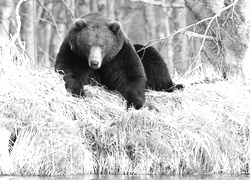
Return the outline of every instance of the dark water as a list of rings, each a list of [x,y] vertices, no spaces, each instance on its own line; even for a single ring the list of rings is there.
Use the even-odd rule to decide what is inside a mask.
[[[83,176],[57,176],[53,177],[33,176],[24,177],[10,176],[0,176],[0,180],[250,180],[250,176],[238,175],[240,176],[224,175],[220,175],[200,176],[187,176],[183,177],[175,176],[156,176],[138,175],[134,176],[114,175],[105,175],[107,176],[101,175],[85,175]]]

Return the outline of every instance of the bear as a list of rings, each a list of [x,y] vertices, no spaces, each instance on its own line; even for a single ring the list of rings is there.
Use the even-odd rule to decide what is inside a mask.
[[[179,90],[184,88],[184,84],[174,84],[170,76],[169,71],[167,65],[164,60],[160,54],[154,47],[150,46],[146,46],[139,44],[134,44],[134,47],[137,53],[141,60],[144,67],[147,79],[146,84],[146,88],[149,89],[157,91],[161,91],[172,92],[175,90]]]
[[[175,90],[179,90],[184,88],[183,84],[174,84],[170,76],[167,65],[164,60],[160,54],[154,47],[150,46],[146,46],[139,44],[135,44],[133,45],[135,49],[137,54],[140,58],[144,67],[147,79],[146,84],[146,89],[149,89],[157,91],[173,92]],[[89,84],[96,85],[100,84],[100,79],[97,74],[95,74],[89,78]]]
[[[88,77],[90,77],[94,74],[97,74],[100,79],[100,83],[106,86],[110,90],[118,91],[127,101],[127,106],[130,107],[132,106],[136,109],[140,109],[143,105],[145,101],[145,96],[146,76],[143,65],[132,44],[129,39],[123,31],[119,22],[111,20],[104,16],[98,13],[90,13],[75,20],[66,35],[61,45],[58,53],[56,57],[55,68],[56,71],[64,75],[65,86],[68,91],[78,96],[84,95],[83,85],[88,83]]]
[[[166,64],[156,49],[150,46],[146,48],[140,44],[132,44],[130,40],[123,31],[121,25],[118,21],[113,21],[98,13],[90,13],[75,20],[66,35],[63,41],[56,57],[55,68],[56,71],[64,75],[65,86],[68,91],[77,96],[84,96],[84,91],[83,86],[89,83],[89,78],[93,78],[110,90],[118,91],[127,101],[127,108],[132,106],[136,109],[140,109],[143,105],[145,101],[145,90],[146,88],[158,91],[172,92],[173,90],[183,88],[183,85],[175,85],[172,81]]]

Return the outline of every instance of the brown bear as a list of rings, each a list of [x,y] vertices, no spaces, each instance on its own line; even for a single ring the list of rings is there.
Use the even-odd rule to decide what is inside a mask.
[[[165,90],[170,92],[177,87],[177,89],[182,88],[182,85],[175,86],[169,75],[167,67],[165,63],[157,51],[153,47],[146,48],[142,60],[140,58],[143,52],[138,50],[144,47],[141,45],[133,45],[123,31],[119,22],[111,20],[98,13],[90,13],[75,20],[68,32],[61,46],[56,58],[55,70],[60,72],[63,71],[66,89],[73,94],[78,95],[83,95],[83,85],[88,83],[87,79],[93,76],[98,77],[100,83],[105,86],[110,90],[117,90],[127,101],[128,107],[133,106],[137,109],[141,108],[145,101],[145,88],[147,87],[154,90]]]
[[[64,78],[66,87],[67,90],[74,94],[79,95],[83,95],[83,85],[87,84],[87,78],[92,74],[97,73],[100,79],[100,83],[106,86],[110,90],[115,90],[121,93],[122,95],[127,101],[128,106],[133,106],[137,109],[141,108],[145,101],[145,91],[146,77],[143,65],[132,44],[123,31],[119,22],[110,20],[98,13],[91,13],[76,19],[70,28],[61,46],[56,58],[55,68],[58,72],[62,70],[65,74]]]

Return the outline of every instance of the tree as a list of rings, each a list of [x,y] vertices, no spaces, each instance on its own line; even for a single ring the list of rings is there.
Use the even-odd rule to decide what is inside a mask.
[[[215,69],[218,70],[224,74],[239,74],[241,70],[241,63],[246,47],[249,34],[249,30],[248,23],[246,19],[245,12],[249,10],[249,2],[246,0],[222,1],[221,0],[216,3],[212,3],[209,1],[195,0],[197,1],[186,0],[188,6],[191,11],[195,16],[195,21],[202,21],[197,28],[194,28],[190,31],[197,33],[196,35],[192,36],[192,38],[197,38],[201,40],[200,43],[201,43],[200,47],[196,53],[196,56],[201,55],[202,57],[202,62],[207,61],[212,64]]]
[[[37,38],[35,27],[36,29],[36,24],[35,20],[36,14],[36,0],[29,0],[25,2],[24,1],[22,8],[22,38],[25,42],[25,47],[27,55],[32,59],[34,64],[38,63],[37,62],[37,56],[36,41],[37,43],[36,36]]]
[[[20,12],[22,15],[22,27],[21,36],[25,43],[27,53],[31,58],[35,60],[37,56],[35,51],[38,51],[38,57],[37,64],[52,67],[54,64],[54,60],[67,30],[75,18],[90,12],[99,12],[110,18],[121,22],[123,29],[133,43],[139,43],[153,45],[159,50],[167,63],[171,74],[176,71],[183,75],[187,70],[189,74],[194,70],[209,66],[221,72],[229,73],[240,73],[242,58],[247,47],[249,32],[249,21],[246,16],[250,3],[246,0],[160,0],[123,0],[119,1],[111,0],[67,0],[57,1],[35,0],[29,0],[22,4]],[[13,31],[9,27],[10,20],[13,16],[13,12],[16,1],[0,0],[1,7],[0,12],[1,24],[0,33],[5,35]]]
[[[53,24],[51,23],[47,23],[50,21],[52,14],[50,14],[51,11],[52,13],[53,5],[55,5],[51,2],[45,3],[45,1],[41,1],[39,0],[40,6],[39,6],[42,10],[42,12],[38,14],[37,13],[37,18],[46,20],[48,22],[42,21],[38,21],[41,22],[37,25],[40,27],[42,27],[38,33],[39,39],[38,38],[39,53],[40,53],[39,57],[38,64],[41,65],[48,67],[52,66],[51,65],[51,62],[49,52],[50,52],[52,35],[53,29]],[[47,13],[42,13],[44,11],[49,12]],[[43,14],[43,18],[42,15],[42,14]]]
[[[173,45],[172,43],[174,54],[173,61],[175,62],[175,66],[179,73],[182,73],[186,71],[187,70],[189,65],[187,55],[187,37],[180,33],[178,34],[176,34],[173,39]],[[174,29],[178,29],[185,28],[187,25],[187,18],[186,20],[187,14],[187,9],[185,6],[185,1],[183,0],[175,0],[174,3],[180,5],[180,7],[173,7],[173,17]]]
[[[1,21],[0,28],[0,36],[8,37],[9,33],[10,22],[11,14],[14,8],[14,2],[9,0],[0,0],[0,23]]]

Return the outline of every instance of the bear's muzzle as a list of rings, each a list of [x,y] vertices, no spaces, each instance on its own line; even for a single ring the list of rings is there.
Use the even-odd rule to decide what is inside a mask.
[[[89,64],[89,68],[90,67],[94,69],[99,69],[101,67],[102,61],[102,51],[101,47],[97,46],[93,46],[95,47],[91,47],[89,56],[88,60]]]

